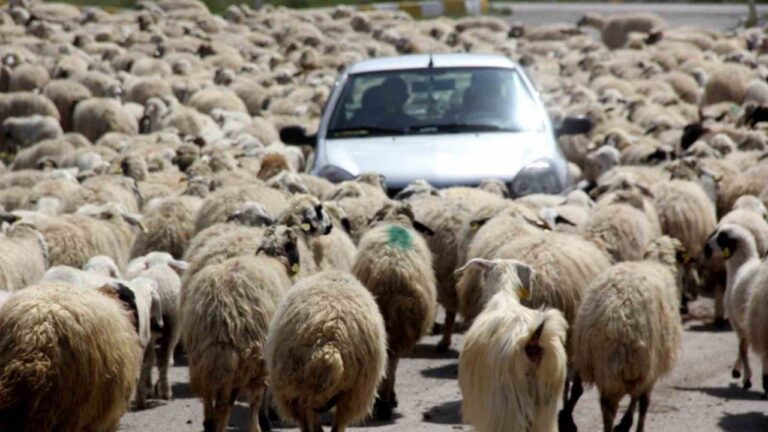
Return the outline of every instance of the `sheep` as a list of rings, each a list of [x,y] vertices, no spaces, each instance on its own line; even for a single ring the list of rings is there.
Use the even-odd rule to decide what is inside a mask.
[[[126,271],[126,277],[134,283],[139,280],[144,279],[154,282],[160,301],[161,310],[162,328],[158,330],[157,341],[157,363],[159,374],[157,384],[152,387],[151,370],[155,362],[155,340],[150,344],[145,352],[144,363],[142,367],[143,380],[139,378],[142,389],[139,393],[138,402],[142,406],[148,388],[153,388],[154,395],[160,399],[171,400],[171,390],[168,378],[168,369],[176,346],[180,337],[180,312],[181,280],[177,272],[184,271],[189,265],[185,262],[174,259],[170,254],[162,252],[153,252],[145,256],[135,259],[130,262]]]
[[[46,84],[42,92],[43,95],[53,102],[60,115],[60,123],[63,131],[72,131],[72,116],[74,109],[78,103],[91,97],[92,95],[89,89],[83,85],[74,81],[66,79],[54,79]]]
[[[632,424],[635,409],[639,404],[638,431],[643,431],[652,388],[658,379],[671,371],[677,360],[681,345],[682,329],[676,285],[677,260],[680,244],[676,239],[662,237],[649,246],[644,261],[619,263],[602,272],[590,285],[579,309],[573,329],[573,344],[576,348],[575,369],[578,376],[574,378],[573,394],[566,402],[560,418],[560,431],[575,431],[572,415],[573,409],[582,392],[582,382],[596,385],[600,393],[600,400],[605,432],[612,431],[619,402],[627,393],[631,398],[630,404],[616,430],[628,431]]]
[[[700,106],[712,105],[721,102],[728,101],[741,104],[746,94],[746,90],[752,78],[752,73],[748,68],[736,64],[726,63],[717,68],[707,81],[700,99]]]
[[[386,332],[383,318],[371,293],[353,276],[344,272],[331,270],[309,276],[294,285],[280,304],[270,325],[264,351],[273,398],[281,417],[297,422],[302,430],[319,431],[319,414],[335,407],[333,431],[344,431],[348,424],[360,421],[370,414],[378,387],[384,377],[387,358]]]
[[[92,257],[83,267],[83,270],[87,272],[92,273],[109,278],[121,279],[122,275],[113,259],[106,256],[101,255]]]
[[[763,398],[768,397],[768,340],[766,337],[766,327],[765,319],[766,301],[766,287],[768,287],[768,272],[765,271],[765,263],[761,262],[753,277],[751,297],[747,306],[746,327],[748,345],[759,355],[763,366],[762,380],[763,394]]]
[[[86,206],[80,209],[77,214],[64,216],[56,218],[37,216],[33,221],[38,227],[48,245],[50,265],[67,265],[80,268],[92,257],[98,255],[107,255],[117,263],[118,268],[123,268],[127,262],[130,249],[134,237],[133,226],[140,226],[140,216],[127,212],[118,206],[112,204],[101,206]]]
[[[432,268],[432,256],[426,243],[416,231],[431,232],[428,228],[415,221],[410,205],[403,203],[387,203],[373,218],[374,227],[365,233],[359,241],[357,257],[351,271],[375,297],[384,318],[388,342],[388,361],[386,378],[381,384],[375,405],[373,417],[379,420],[390,420],[396,403],[395,388],[395,376],[400,355],[412,348],[431,328],[434,319],[436,304],[435,277]]]
[[[188,354],[190,370],[190,386],[204,401],[205,430],[222,432],[227,428],[231,408],[238,393],[248,395],[250,407],[249,431],[260,431],[258,414],[264,399],[267,375],[264,346],[270,321],[275,313],[278,303],[291,283],[290,274],[294,274],[293,266],[298,264],[295,254],[297,246],[295,232],[293,236],[282,236],[277,244],[265,244],[264,252],[254,256],[236,257],[203,269],[186,284],[181,299],[181,325],[183,342]]]
[[[554,309],[542,310],[529,309],[521,305],[535,287],[532,283],[533,270],[525,264],[514,260],[488,260],[477,258],[470,261],[457,271],[462,271],[468,267],[477,266],[483,269],[484,289],[489,297],[485,307],[473,323],[465,337],[464,347],[459,358],[459,385],[463,396],[462,409],[464,418],[480,432],[506,430],[556,431],[556,411],[567,375],[565,344],[567,325],[562,313]]]
[[[743,366],[743,387],[747,389],[751,388],[751,370],[748,357],[748,326],[747,319],[749,306],[753,292],[763,285],[768,274],[762,271],[761,261],[758,254],[754,237],[747,229],[739,225],[726,223],[720,225],[706,241],[707,255],[719,254],[725,261],[727,276],[724,300],[724,309],[729,321],[737,336],[739,343],[738,356],[732,372],[733,378],[739,378]]]
[[[658,232],[653,223],[644,214],[642,197],[632,191],[620,191],[597,207],[595,209],[589,219],[581,228],[582,235],[606,251],[614,261],[627,261],[640,259],[645,248],[652,240],[658,236]]]
[[[591,26],[596,28],[601,31],[601,41],[610,49],[616,49],[624,47],[628,40],[628,36],[630,32],[651,33],[664,30],[668,28],[666,21],[658,15],[647,13],[616,14],[605,18],[597,14],[588,14],[581,18],[577,25],[580,26]]]
[[[350,271],[354,262],[357,249],[349,234],[350,228],[350,224],[345,212],[336,202],[323,202],[323,208],[329,215],[333,228],[327,235],[314,236],[309,239],[309,246],[317,264],[317,269],[320,271],[336,269],[334,270]]]
[[[108,132],[117,132],[132,135],[138,134],[138,123],[118,101],[112,99],[100,98],[92,98],[83,101],[77,104],[72,115],[73,130],[83,135],[92,142],[96,141]]]
[[[47,97],[29,92],[13,92],[0,95],[0,123],[9,117],[24,117],[36,115],[53,117],[60,120],[60,115],[55,105]]]
[[[47,242],[35,224],[24,221],[18,221],[18,217],[12,214],[0,213],[0,219],[6,222],[13,223],[0,239],[0,290],[11,291],[16,291],[38,282],[45,272],[49,265],[49,251]]]
[[[24,431],[51,431],[74,432],[84,430],[116,430],[134,389],[139,369],[141,350],[137,335],[125,311],[113,300],[94,290],[80,289],[64,284],[33,285],[13,295],[0,309],[0,365],[0,429]]]
[[[285,208],[287,204],[285,199],[281,193],[271,188],[257,184],[245,186],[234,186],[221,189],[216,191],[205,199],[197,215],[195,226],[195,232],[199,232],[203,229],[216,223],[225,221],[226,217],[245,201],[255,201],[263,205],[267,212],[274,217],[281,213]]]
[[[7,117],[2,123],[0,127],[0,132],[3,138],[3,148],[14,152],[20,148],[25,148],[45,139],[52,139],[60,137],[63,133],[58,119],[48,116],[33,115],[26,117]]]
[[[652,190],[662,228],[662,232],[673,237],[678,238],[689,255],[697,260],[701,255],[703,246],[708,236],[716,225],[716,211],[714,203],[709,199],[704,190],[697,182],[687,180],[673,179],[667,182],[661,182],[654,186]]]
[[[154,205],[145,210],[142,222],[145,227],[145,231],[139,233],[131,248],[131,257],[143,256],[153,251],[161,251],[169,253],[177,259],[183,257],[190,242],[195,232],[195,224],[196,216],[202,204],[202,200],[198,197],[186,195],[162,199]]]

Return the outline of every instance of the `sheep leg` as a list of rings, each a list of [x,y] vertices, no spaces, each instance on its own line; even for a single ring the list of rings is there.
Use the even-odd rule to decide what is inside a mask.
[[[638,400],[639,399],[632,397],[630,403],[630,404],[620,422],[613,431],[616,432],[629,432],[631,428],[633,421],[634,414]]]
[[[739,344],[739,354],[744,368],[743,389],[750,389],[752,384],[751,383],[751,377],[752,375],[748,355],[748,343],[745,337],[741,337]]]
[[[604,432],[613,432],[613,425],[617,411],[619,399],[614,397],[613,398],[601,397],[600,402],[603,419],[604,427]]]
[[[453,329],[455,322],[456,312],[446,311],[445,320],[442,331],[443,335],[441,340],[438,344],[436,350],[438,352],[447,352],[450,348]]]
[[[268,388],[265,388],[262,403],[259,412],[259,420],[260,426],[264,431],[269,432],[272,430],[272,425],[270,417],[270,396]]]
[[[150,342],[145,349],[141,367],[140,375],[136,392],[136,408],[141,410],[146,408],[146,402],[148,391],[151,387],[152,375],[152,370],[155,360],[153,339],[150,339]]]
[[[208,398],[204,398],[204,421],[203,423],[205,432],[214,432],[215,426],[213,416],[214,418],[214,409],[212,400]]]
[[[650,402],[650,390],[639,397],[639,414],[638,423],[636,431],[639,432],[643,432],[644,430],[645,419]]]
[[[719,282],[715,286],[715,312],[714,327],[721,329],[727,327],[727,322],[725,318],[724,307],[724,296],[725,286]]]
[[[334,418],[334,423],[332,427],[331,432],[345,432],[346,428],[345,425],[340,424],[338,420],[338,416],[336,416],[335,420]]]
[[[569,399],[567,396],[568,386],[566,382],[566,394],[564,398],[564,405],[558,417],[559,432],[576,432],[578,429],[573,418],[573,412],[578,401],[583,393],[583,387],[581,379],[578,373],[574,374],[574,375],[571,387],[571,395]]]
[[[233,391],[230,398],[221,397],[225,392],[218,395],[214,408],[214,412],[215,432],[225,432],[228,426],[231,410],[235,402],[237,393]]]
[[[154,397],[165,400],[171,400],[172,392],[169,384],[168,371],[173,354],[174,349],[173,336],[170,331],[171,326],[166,320],[162,338],[160,342],[158,353],[158,369],[159,373],[158,380],[154,388]]]
[[[741,361],[741,352],[737,353],[737,357],[732,370],[732,377],[735,379],[739,379],[741,376],[741,370],[742,366]]]
[[[247,430],[250,432],[261,432],[260,422],[259,419],[261,408],[265,398],[264,397],[265,390],[258,389],[252,392],[251,392],[249,417]]]
[[[389,352],[387,371],[386,377],[382,382],[379,391],[379,396],[376,398],[373,415],[375,420],[382,421],[391,421],[392,415],[396,402],[396,398],[394,390],[396,371],[399,358],[394,352]]]

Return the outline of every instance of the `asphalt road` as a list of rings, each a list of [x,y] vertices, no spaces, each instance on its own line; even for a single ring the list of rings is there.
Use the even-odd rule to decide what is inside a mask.
[[[672,27],[683,26],[700,26],[712,29],[725,30],[733,28],[747,17],[747,6],[745,2],[726,4],[696,4],[692,5],[681,3],[560,3],[556,4],[542,3],[492,3],[492,9],[512,9],[510,20],[533,25],[548,24],[560,22],[575,23],[586,13],[597,13],[606,14],[640,12],[651,12],[659,14],[667,20]],[[768,5],[762,5],[758,7],[758,16],[768,13]]]
[[[653,394],[645,430],[656,432],[709,432],[720,431],[735,432],[768,431],[768,401],[761,399],[761,366],[758,360],[752,357],[754,387],[748,391],[741,389],[730,376],[731,367],[736,355],[736,340],[733,333],[714,331],[697,318],[711,317],[711,300],[702,300],[693,304],[692,311],[695,318],[687,322],[680,359],[673,373],[659,382]],[[433,336],[425,339],[408,358],[401,362],[397,380],[397,389],[400,405],[394,423],[365,425],[351,430],[379,432],[400,431],[426,431],[430,432],[472,430],[469,426],[462,424],[460,413],[460,395],[456,381],[458,350],[444,355],[436,355],[433,350],[438,338]],[[141,432],[183,432],[202,431],[202,404],[188,389],[186,367],[173,367],[172,374],[174,400],[169,403],[152,400],[154,407],[144,411],[127,413],[119,430]],[[576,409],[576,421],[581,431],[596,431],[602,428],[597,391],[592,389],[586,392]],[[243,431],[247,412],[245,405],[239,404],[231,421],[230,431]],[[453,348],[460,349],[462,335],[456,335]],[[276,430],[297,430],[280,426]]]

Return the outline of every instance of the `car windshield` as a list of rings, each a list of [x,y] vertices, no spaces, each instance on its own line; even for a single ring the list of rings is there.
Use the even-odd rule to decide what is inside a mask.
[[[348,138],[370,136],[384,136],[438,133],[539,131],[543,129],[545,114],[535,102],[518,72],[512,69],[492,68],[424,68],[426,69],[386,71],[351,75],[347,81],[331,118],[327,134],[328,138]]]

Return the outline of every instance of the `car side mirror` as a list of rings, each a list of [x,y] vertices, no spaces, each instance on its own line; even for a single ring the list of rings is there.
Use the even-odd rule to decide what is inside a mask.
[[[593,126],[592,120],[586,117],[566,117],[555,130],[556,136],[585,134],[590,132]]]
[[[288,126],[280,129],[280,138],[283,143],[295,145],[305,145],[314,146],[316,137],[315,135],[308,135],[303,127],[299,126]]]

